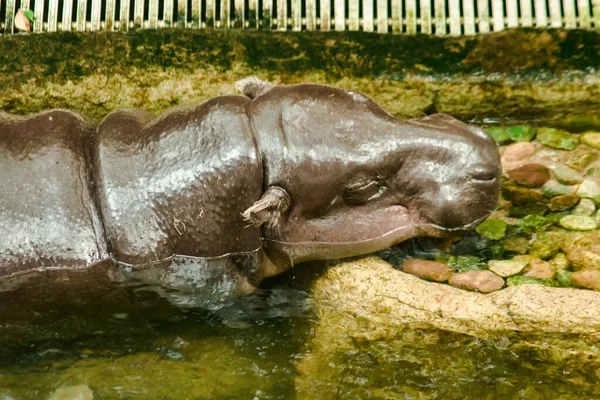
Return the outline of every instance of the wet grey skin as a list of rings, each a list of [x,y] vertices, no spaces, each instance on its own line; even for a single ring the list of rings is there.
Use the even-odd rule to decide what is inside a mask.
[[[251,77],[238,83],[244,95],[217,97],[191,108],[173,110],[158,118],[137,110],[120,110],[109,115],[96,127],[71,111],[54,110],[27,117],[0,115],[0,291],[67,280],[71,286],[92,285],[97,281],[145,285],[180,305],[194,305],[251,292],[263,278],[275,275],[303,261],[351,257],[378,251],[415,236],[441,236],[473,227],[495,208],[499,195],[501,170],[497,147],[488,134],[442,113],[409,121],[397,120],[363,94],[325,86],[309,84],[274,86]]]

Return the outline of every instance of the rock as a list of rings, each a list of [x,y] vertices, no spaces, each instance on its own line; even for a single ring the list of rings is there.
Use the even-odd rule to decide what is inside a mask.
[[[579,203],[574,209],[571,214],[578,215],[591,216],[596,211],[596,207],[594,201],[588,198],[583,198]]]
[[[594,290],[600,291],[600,269],[596,269],[592,270],[586,270],[575,272],[571,275],[571,279],[573,283],[577,286]]]
[[[580,139],[582,143],[594,148],[599,149],[600,149],[600,132],[595,132],[591,131],[593,132],[586,132],[580,135]]]
[[[51,394],[48,400],[93,400],[93,393],[89,387],[85,385],[80,385],[76,386],[72,386],[64,387],[59,388]]]
[[[507,172],[508,176],[517,183],[524,186],[538,188],[543,186],[550,178],[550,170],[545,166],[540,164],[533,163],[529,164],[526,164],[516,168],[512,169]]]
[[[512,126],[508,127],[505,131],[510,139],[516,142],[529,142],[535,137],[536,131],[535,127],[521,125]]]
[[[502,277],[507,277],[518,274],[528,265],[528,261],[524,260],[519,260],[514,259],[510,260],[494,260],[489,262],[488,265],[489,270]]]
[[[573,169],[566,167],[557,167],[552,169],[553,174],[558,182],[565,185],[574,185],[583,182],[584,178],[581,174]]]
[[[597,228],[597,224],[594,218],[588,216],[580,215],[570,215],[562,217],[559,221],[559,224],[566,229],[574,231],[586,231],[593,230]]]
[[[504,128],[499,126],[491,126],[484,129],[487,133],[491,135],[494,140],[499,144],[503,144],[510,141],[511,139]]]
[[[532,143],[528,142],[522,142],[520,143],[516,143],[506,146],[503,154],[501,160],[503,165],[506,163],[511,163],[521,161],[526,159],[531,156],[535,153],[535,147]]]
[[[586,179],[580,185],[576,193],[579,197],[584,198],[591,198],[594,202],[599,203],[600,201],[600,185],[594,181]]]
[[[468,255],[464,256],[451,256],[448,261],[448,265],[455,271],[460,273],[463,272],[474,271],[478,271],[486,269],[487,265],[486,263],[482,261],[479,257],[475,256]]]
[[[561,184],[557,181],[551,179],[544,184],[541,189],[544,195],[548,197],[552,197],[560,195],[567,194],[575,193],[577,187],[573,186],[569,186]]]
[[[520,205],[524,204],[541,202],[543,200],[543,196],[542,192],[538,189],[533,189],[521,187],[513,186],[507,186],[502,188],[502,196],[507,200],[511,202],[516,205]]]
[[[558,269],[555,276],[556,280],[561,287],[571,287],[573,284],[571,277],[572,273],[564,269]]]
[[[549,260],[550,264],[553,265],[556,269],[558,271],[562,270],[566,270],[569,266],[569,261],[565,253],[559,252],[553,258]]]
[[[408,259],[401,267],[403,271],[427,280],[439,282],[446,282],[451,277],[453,270],[448,265],[438,262],[419,259]]]
[[[524,237],[516,236],[507,238],[504,242],[504,247],[505,251],[514,253],[519,254],[526,254],[530,248],[530,244],[528,239]]]
[[[589,269],[598,268],[600,265],[600,231],[593,231],[589,232],[568,232],[565,237],[561,246],[562,251],[566,253],[570,266],[575,270]]]
[[[576,150],[569,153],[570,157],[566,160],[565,164],[566,166],[578,171],[582,171],[593,161],[598,157],[598,153],[595,151],[585,150],[588,148],[582,149],[586,146],[578,146]]]
[[[513,258],[513,260],[523,261],[528,263],[522,274],[525,277],[544,279],[552,280],[554,278],[556,270],[555,266],[546,261],[534,256],[526,255],[521,255]]]
[[[595,177],[600,177],[600,166],[593,166],[586,171],[586,176]]]
[[[495,218],[490,218],[481,223],[476,229],[479,234],[489,239],[494,240],[499,240],[505,237],[506,233],[507,225],[503,220]]]
[[[531,256],[538,257],[545,260],[549,259],[555,256],[560,250],[563,238],[563,234],[562,231],[554,231],[550,232],[541,232],[537,234],[530,248],[529,253]]]
[[[537,140],[543,144],[553,148],[561,149],[566,150],[573,150],[578,146],[579,140],[577,136],[562,130],[553,128],[539,128],[537,132]]]
[[[459,273],[454,275],[449,279],[448,284],[459,287],[459,288],[474,291],[478,291],[484,293],[488,293],[496,291],[502,288],[505,282],[501,277],[489,271],[471,271],[469,272]]]
[[[568,210],[572,208],[580,202],[579,196],[572,194],[563,194],[565,195],[560,195],[552,198],[548,204],[548,207],[550,210],[555,212]]]
[[[526,284],[537,284],[546,286],[551,287],[555,287],[558,285],[551,280],[531,277],[521,276],[512,276],[507,279],[507,286],[511,287],[514,286]]]

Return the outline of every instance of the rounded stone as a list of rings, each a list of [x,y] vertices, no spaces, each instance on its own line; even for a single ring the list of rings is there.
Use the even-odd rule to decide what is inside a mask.
[[[439,282],[446,282],[452,276],[453,270],[448,265],[438,262],[420,259],[409,259],[403,263],[401,269],[405,272],[427,280]]]
[[[596,203],[600,202],[600,185],[594,181],[586,179],[580,185],[576,193],[579,197],[584,198],[588,198],[592,199]]]
[[[582,143],[594,148],[599,149],[600,149],[600,132],[584,132],[580,137],[580,139]]]
[[[489,239],[494,240],[499,240],[506,236],[507,225],[506,222],[500,219],[494,218],[490,218],[481,223],[476,229],[477,233]]]
[[[514,259],[512,260],[494,260],[489,262],[488,265],[489,270],[502,277],[507,277],[518,274],[528,265],[528,260],[520,260]]]
[[[552,180],[547,181],[541,189],[544,195],[548,197],[552,197],[565,194],[575,193],[577,188],[573,186],[569,186],[561,184],[556,180],[550,179]]]
[[[575,231],[586,231],[593,230],[597,228],[597,224],[594,218],[589,216],[579,215],[567,215],[569,216],[562,217],[559,221],[559,223],[563,228]]]
[[[555,167],[552,171],[558,182],[565,185],[571,185],[578,184],[583,182],[584,178],[581,174],[573,169],[566,167]]]
[[[572,213],[572,214],[577,215],[591,216],[596,211],[596,207],[594,201],[588,198],[585,198],[580,201],[574,209]]]
[[[569,266],[569,261],[566,254],[561,252],[558,252],[553,258],[549,260],[549,263],[554,266],[556,270],[566,270]]]
[[[510,139],[516,142],[530,142],[535,136],[536,132],[536,128],[530,126],[522,125],[509,126],[505,131]]]
[[[511,139],[506,131],[503,127],[499,126],[490,126],[483,129],[496,141],[496,143],[500,144],[505,143],[511,140]]]
[[[67,386],[59,388],[51,394],[48,400],[93,400],[93,393],[89,387],[85,385],[79,385],[77,386]]]
[[[510,170],[507,173],[510,178],[517,183],[524,186],[538,188],[543,186],[551,177],[549,169],[543,165],[535,163],[527,164]]]
[[[448,283],[459,288],[474,291],[478,291],[484,293],[488,293],[496,291],[502,288],[505,283],[502,278],[490,271],[473,271],[455,274],[449,279]]]
[[[502,158],[502,164],[507,163],[521,161],[531,156],[535,153],[535,147],[533,143],[527,142],[519,142],[521,143],[516,143],[506,146]]]
[[[576,205],[581,201],[578,195],[572,194],[565,194],[558,196],[554,197],[549,201],[548,208],[552,211],[564,211],[570,209]]]
[[[569,133],[563,130],[552,128],[539,128],[537,134],[537,140],[543,144],[550,147],[565,150],[574,150],[577,146],[579,142],[579,138],[575,135]]]
[[[594,166],[587,169],[586,174],[586,176],[595,177],[600,177],[600,166]]]
[[[600,270],[595,269],[591,270],[584,270],[575,272],[571,275],[571,279],[573,283],[577,286],[598,291],[600,291]]]
[[[553,279],[556,271],[556,267],[550,263],[539,258],[534,256],[526,255],[521,255],[513,258],[513,260],[525,261],[529,264],[527,266],[523,271],[523,276],[532,278],[545,279]]]

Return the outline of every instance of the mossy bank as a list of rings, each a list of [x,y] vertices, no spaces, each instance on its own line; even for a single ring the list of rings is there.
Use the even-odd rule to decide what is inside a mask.
[[[0,38],[0,108],[8,112],[25,114],[56,107],[71,108],[98,120],[117,108],[136,107],[158,113],[173,106],[193,104],[214,96],[235,93],[234,81],[251,74],[276,83],[312,82],[328,84],[364,92],[398,117],[415,117],[435,112],[446,112],[463,119],[503,118],[522,119],[538,118],[583,130],[600,125],[600,36],[597,32],[553,30],[513,30],[474,37],[453,38],[359,33],[293,33],[164,29],[130,32],[22,34]]]

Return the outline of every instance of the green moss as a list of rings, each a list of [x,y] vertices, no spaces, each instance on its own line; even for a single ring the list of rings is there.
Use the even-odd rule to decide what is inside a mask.
[[[514,286],[524,284],[538,284],[551,287],[556,287],[559,285],[555,281],[547,279],[527,277],[523,276],[512,276],[507,279],[507,286]]]
[[[485,221],[478,226],[476,230],[479,234],[492,240],[498,240],[504,237],[506,233],[507,225],[503,220],[497,219],[492,218]]]
[[[487,263],[483,261],[477,256],[470,256],[451,256],[448,261],[448,265],[452,268],[457,272],[463,272],[484,270],[487,269]]]

